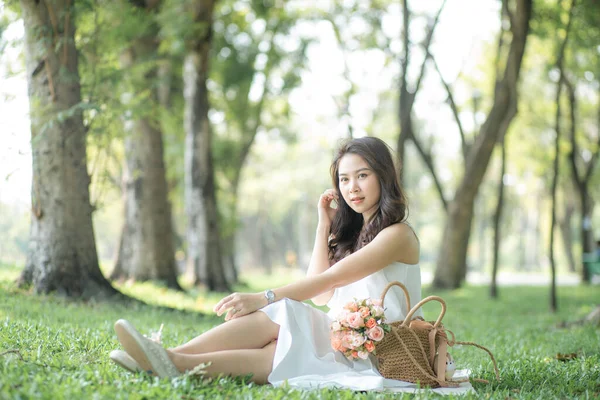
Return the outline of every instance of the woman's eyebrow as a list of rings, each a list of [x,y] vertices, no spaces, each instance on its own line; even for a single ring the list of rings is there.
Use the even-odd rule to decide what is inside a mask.
[[[355,171],[354,170],[354,174],[358,173],[362,171],[369,171],[370,169],[371,168],[363,167],[365,168],[361,168]],[[346,173],[339,173],[339,176],[345,176],[348,174]]]

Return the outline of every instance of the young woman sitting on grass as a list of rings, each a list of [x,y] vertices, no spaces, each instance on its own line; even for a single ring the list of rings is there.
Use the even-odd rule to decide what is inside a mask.
[[[286,381],[293,386],[303,387],[330,386],[345,387],[359,390],[380,389],[390,384],[377,372],[375,356],[370,355],[365,359],[349,360],[339,351],[333,351],[330,342],[330,324],[347,302],[365,298],[378,299],[388,282],[400,281],[407,287],[413,304],[421,300],[421,285],[419,261],[419,242],[414,232],[406,223],[408,211],[406,198],[399,184],[391,152],[385,143],[377,138],[366,137],[348,141],[339,148],[331,166],[334,189],[328,189],[320,197],[318,203],[318,225],[314,247],[306,277],[299,281],[261,293],[234,293],[220,300],[214,309],[218,316],[226,314],[224,323],[177,347],[166,349],[142,335],[128,321],[120,320],[115,323],[116,334],[125,351],[114,351],[110,357],[120,365],[148,371],[161,377],[177,376],[203,363],[210,364],[205,370],[208,376],[228,375],[239,376],[251,375],[254,382],[278,385]],[[387,321],[402,320],[407,313],[404,296],[400,290],[390,290],[385,299]],[[330,310],[327,314],[302,302],[309,299],[316,305],[327,305]]]

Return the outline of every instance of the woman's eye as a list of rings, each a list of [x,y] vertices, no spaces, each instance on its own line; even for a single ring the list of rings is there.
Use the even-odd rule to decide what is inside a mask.
[[[367,174],[362,173],[364,174],[359,174],[359,178],[366,178],[367,176]]]

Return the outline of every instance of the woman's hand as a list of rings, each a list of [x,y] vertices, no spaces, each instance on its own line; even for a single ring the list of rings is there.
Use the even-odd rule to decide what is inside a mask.
[[[265,298],[263,293],[232,293],[219,301],[212,310],[219,316],[226,312],[225,320],[227,321],[233,319],[249,314],[267,305],[267,299]]]
[[[337,208],[331,208],[333,202],[338,203],[339,201],[339,197],[335,189],[328,189],[321,195],[319,199],[318,206],[319,224],[325,224],[326,226],[330,226],[337,212]]]

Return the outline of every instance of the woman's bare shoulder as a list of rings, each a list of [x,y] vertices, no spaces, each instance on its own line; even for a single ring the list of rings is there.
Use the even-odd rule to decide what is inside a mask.
[[[420,248],[420,244],[415,232],[411,226],[401,221],[400,223],[392,224],[381,231],[392,243],[398,250],[399,257],[396,261],[409,264],[415,264],[419,262]]]

